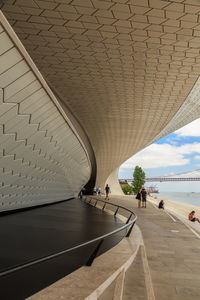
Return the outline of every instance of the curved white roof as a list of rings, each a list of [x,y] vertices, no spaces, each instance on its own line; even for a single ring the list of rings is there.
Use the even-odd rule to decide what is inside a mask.
[[[153,0],[106,1],[92,0],[79,0],[67,1],[55,0],[50,2],[41,0],[17,0],[2,4],[1,8],[10,23],[51,88],[59,97],[64,109],[67,107],[73,114],[84,129],[90,141],[94,151],[97,163],[97,185],[103,186],[108,177],[121,163],[153,141],[186,124],[199,116],[199,96],[195,101],[195,111],[192,106],[193,100],[187,98],[199,76],[200,52],[200,28],[199,19],[200,5],[198,1],[192,0],[169,1]]]

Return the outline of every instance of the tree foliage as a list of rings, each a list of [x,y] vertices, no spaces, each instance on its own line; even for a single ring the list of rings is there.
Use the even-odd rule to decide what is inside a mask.
[[[119,183],[122,184],[128,184],[127,180],[125,180],[119,179]]]
[[[124,193],[124,194],[128,195],[126,194],[132,194],[133,190],[133,188],[128,184],[125,185],[124,186],[123,184],[122,189]]]
[[[144,186],[145,182],[145,173],[142,169],[141,167],[137,166],[136,166],[134,171],[133,174],[133,183],[132,181],[133,191],[136,195],[140,189]]]

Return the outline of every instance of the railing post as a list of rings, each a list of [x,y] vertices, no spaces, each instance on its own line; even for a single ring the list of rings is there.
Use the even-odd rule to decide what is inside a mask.
[[[102,241],[101,239],[94,251],[89,258],[86,264],[86,266],[91,266],[94,260],[95,259],[98,252],[103,242],[103,238]]]
[[[126,237],[129,237],[133,228],[135,224],[135,222],[134,222],[129,229],[126,235]]]
[[[132,216],[132,212],[126,222],[126,224],[128,224]]]
[[[106,205],[106,203],[105,203],[102,209],[104,212],[104,209]]]
[[[88,202],[90,205],[91,201],[91,198],[90,201]]]
[[[119,206],[118,206],[114,214],[115,217],[119,209]]]

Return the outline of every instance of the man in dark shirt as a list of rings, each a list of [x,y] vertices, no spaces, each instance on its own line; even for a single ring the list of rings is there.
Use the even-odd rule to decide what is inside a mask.
[[[141,194],[142,196],[142,209],[143,207],[146,208],[146,197],[147,193],[145,189],[146,188],[142,188]]]
[[[109,200],[110,187],[109,187],[107,183],[105,188],[106,196],[105,200]]]

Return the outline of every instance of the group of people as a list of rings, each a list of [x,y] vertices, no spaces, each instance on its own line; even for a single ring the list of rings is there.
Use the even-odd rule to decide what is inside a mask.
[[[148,194],[145,188],[141,188],[138,192],[136,196],[136,198],[138,201],[138,208],[146,208],[147,194]],[[198,221],[196,222],[200,223],[200,219],[195,217],[195,212],[194,210],[190,212],[188,216],[189,221],[194,222]],[[110,188],[108,184],[106,184],[105,189],[105,193],[106,195],[105,200],[109,200],[109,195],[111,192]],[[93,192],[100,196],[101,194],[101,189],[100,187],[98,188],[95,187]],[[158,208],[160,209],[164,209],[164,200],[160,200],[159,205],[158,203]],[[82,198],[83,193],[85,189],[83,188],[80,193],[80,198]],[[142,207],[141,205],[142,202]]]
[[[141,188],[138,192],[136,196],[136,199],[138,199],[138,208],[146,208],[147,195],[150,195],[150,190],[146,191],[145,188]],[[162,199],[159,203],[158,208],[160,209],[164,209],[164,202]],[[142,202],[142,207],[141,205]]]
[[[145,189],[146,188],[141,188],[138,192],[136,196],[136,199],[138,199],[138,208],[146,208],[146,203],[147,193]],[[142,205],[141,207],[141,203],[142,201]]]
[[[195,217],[195,211],[194,210],[190,212],[188,216],[188,220],[192,222],[196,222],[196,220],[199,224],[200,222],[199,218]],[[163,209],[164,209],[164,202],[162,199],[159,203],[158,208]]]
[[[99,195],[97,196],[101,196],[101,188],[99,187],[94,187],[94,194]]]
[[[108,184],[106,184],[105,189],[105,193],[106,195],[105,200],[109,200],[109,195],[111,192],[110,188]],[[97,196],[101,196],[101,188],[99,187],[94,187],[94,194],[99,195]]]
[[[188,216],[188,220],[192,222],[196,222],[200,223],[200,219],[196,217],[195,216],[195,211],[194,210],[190,212]],[[159,203],[158,208],[163,209],[164,209],[164,202],[162,199]]]
[[[138,206],[140,209],[141,205],[141,199],[142,201],[142,207],[145,207],[146,209],[146,192],[144,188],[143,188],[141,189],[140,189],[136,197],[137,200],[138,198]],[[195,212],[194,210],[190,212],[188,216],[189,221],[194,222],[198,221],[196,222],[200,223],[200,219],[196,217],[195,216]],[[164,209],[164,200],[160,200],[159,205],[158,203],[158,208],[160,209]]]
[[[199,218],[195,217],[195,211],[194,210],[190,212],[188,216],[188,220],[192,222],[196,222],[196,221],[200,223],[200,222]],[[159,203],[158,208],[160,209],[164,209],[164,202],[162,199]]]

